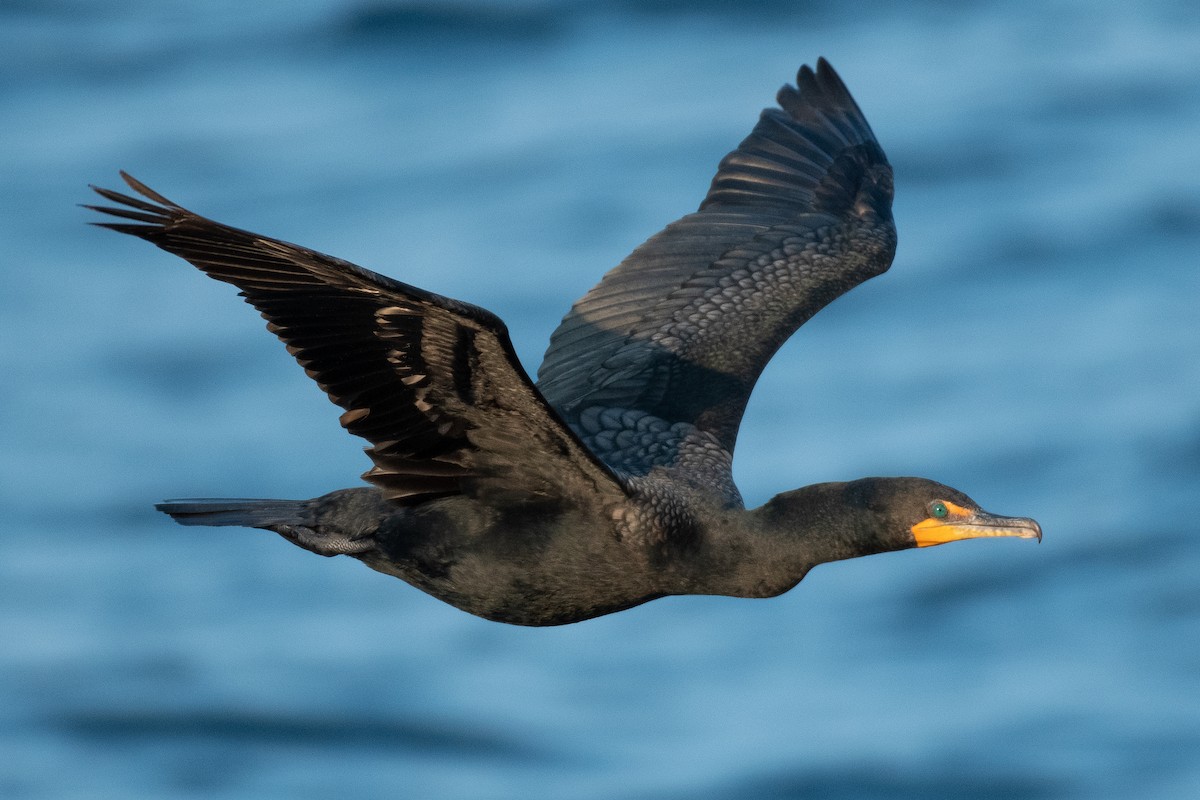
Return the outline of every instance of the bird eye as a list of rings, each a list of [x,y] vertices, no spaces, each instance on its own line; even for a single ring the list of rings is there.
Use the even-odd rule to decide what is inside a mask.
[[[931,504],[930,508],[930,512],[933,517],[940,519],[945,518],[948,514],[947,506],[942,502],[938,501]]]

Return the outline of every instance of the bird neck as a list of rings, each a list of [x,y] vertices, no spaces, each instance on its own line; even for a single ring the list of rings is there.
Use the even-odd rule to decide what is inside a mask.
[[[771,597],[792,589],[815,565],[893,549],[881,545],[855,513],[847,513],[843,495],[845,483],[828,483],[814,485],[778,495],[754,510],[730,512],[707,532],[701,569],[718,585],[709,586],[704,592],[747,597]]]

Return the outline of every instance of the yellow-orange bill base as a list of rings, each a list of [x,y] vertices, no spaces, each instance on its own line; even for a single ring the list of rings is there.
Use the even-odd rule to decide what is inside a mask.
[[[958,540],[987,537],[1003,537],[1036,538],[1040,543],[1042,536],[1040,525],[1033,519],[993,515],[982,511],[972,511],[948,502],[945,505],[949,513],[943,518],[930,517],[912,526],[911,530],[918,547],[932,546]]]

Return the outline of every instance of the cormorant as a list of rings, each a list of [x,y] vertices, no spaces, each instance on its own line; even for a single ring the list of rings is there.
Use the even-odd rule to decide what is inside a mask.
[[[156,506],[184,525],[238,525],[271,530],[315,554],[352,556],[465,611],[496,621],[535,626],[573,623],[670,595],[775,596],[793,587],[818,563],[981,536],[1042,537],[1035,520],[991,515],[958,490],[921,478],[872,478],[814,485],[779,494],[758,509],[746,510],[731,476],[737,428],[753,386],[769,358],[797,328],[833,299],[890,267],[897,241],[892,218],[893,172],[861,111],[832,67],[822,58],[814,70],[804,65],[742,143],[724,158],[699,210],[672,223],[638,248],[571,308],[552,337],[535,384],[520,366],[502,320],[482,308],[434,294],[315,251],[214,222],[181,207],[122,172],[123,179],[141,198],[92,187],[117,207],[89,207],[126,221],[94,223],[144,239],[235,286],[333,402],[342,407],[341,425],[370,443],[369,487],[344,489],[310,500],[182,500]]]

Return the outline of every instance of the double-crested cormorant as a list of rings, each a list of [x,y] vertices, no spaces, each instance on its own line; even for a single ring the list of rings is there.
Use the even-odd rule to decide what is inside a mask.
[[[96,223],[149,241],[239,289],[313,379],[343,411],[341,425],[370,443],[369,487],[346,489],[310,500],[202,500],[165,502],[157,507],[186,525],[237,525],[268,529],[319,555],[349,555],[470,613],[511,624],[550,625],[580,621],[672,594],[778,595],[796,585],[812,567],[823,562],[983,536],[1042,537],[1035,520],[992,516],[956,489],[922,478],[872,478],[802,487],[747,511],[731,477],[731,463],[739,422],[756,379],[776,349],[805,321],[839,295],[889,268],[895,249],[892,170],[860,110],[831,66],[822,59],[777,94],[779,108],[766,109],[750,136],[723,160],[701,207],[645,242],[573,306],[553,335],[535,384],[521,368],[502,321],[484,309],[419,289],[318,252],[220,224],[184,209],[122,172],[125,182],[144,199],[96,188],[119,207],[90,207],[128,221]]]

